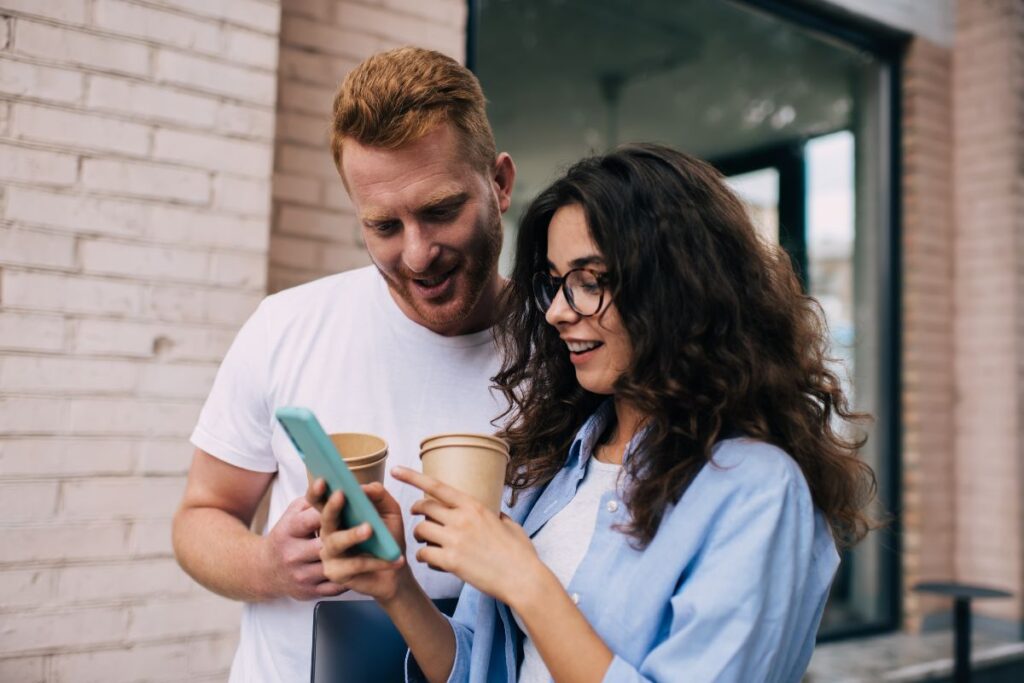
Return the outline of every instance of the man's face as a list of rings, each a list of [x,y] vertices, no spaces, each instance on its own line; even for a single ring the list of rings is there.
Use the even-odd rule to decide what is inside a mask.
[[[507,154],[500,155],[491,173],[485,174],[470,164],[452,127],[444,123],[416,141],[394,150],[365,146],[351,140],[345,140],[341,169],[355,207],[368,251],[403,312],[412,320],[440,334],[455,335],[486,328],[493,322],[494,300],[501,286],[496,267],[502,240],[501,214],[508,208],[515,168]]]

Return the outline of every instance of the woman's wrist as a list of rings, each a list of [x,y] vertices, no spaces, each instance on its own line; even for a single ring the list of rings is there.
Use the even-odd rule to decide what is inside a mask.
[[[411,570],[407,562],[406,564],[397,570],[395,591],[392,595],[378,597],[377,601],[385,611],[392,610],[404,603],[408,604],[411,600],[415,600],[423,592]]]
[[[534,557],[528,567],[524,570],[516,573],[517,579],[514,585],[502,601],[510,607],[525,620],[528,612],[535,610],[543,613],[546,604],[550,604],[551,596],[565,591],[558,579],[544,563],[538,557]]]

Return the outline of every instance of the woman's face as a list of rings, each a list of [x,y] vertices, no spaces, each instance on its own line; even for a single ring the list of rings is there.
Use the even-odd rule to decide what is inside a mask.
[[[575,367],[577,379],[583,388],[593,393],[611,395],[617,379],[628,367],[632,351],[630,340],[609,292],[605,292],[601,309],[595,315],[584,317],[572,309],[565,298],[564,291],[559,290],[546,314],[546,321],[556,328]],[[597,273],[605,273],[607,269],[602,255],[592,239],[582,207],[574,204],[560,207],[552,217],[548,230],[547,255],[550,276],[561,277],[576,268],[587,268]]]

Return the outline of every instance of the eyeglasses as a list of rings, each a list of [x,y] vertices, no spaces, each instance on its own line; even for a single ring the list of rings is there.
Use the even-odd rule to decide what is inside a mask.
[[[546,314],[560,289],[572,310],[584,317],[592,316],[601,310],[605,292],[607,275],[584,268],[570,270],[562,277],[553,276],[545,272],[537,272],[533,279],[533,290],[535,302],[542,313]]]

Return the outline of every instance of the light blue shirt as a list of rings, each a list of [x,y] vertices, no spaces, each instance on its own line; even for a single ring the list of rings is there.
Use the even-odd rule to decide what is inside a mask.
[[[712,463],[702,469],[676,505],[667,508],[655,538],[641,551],[631,546],[629,537],[612,527],[628,521],[628,508],[613,490],[602,498],[593,537],[585,556],[567,588],[585,617],[615,656],[603,681],[686,681],[690,683],[797,683],[807,668],[828,593],[839,559],[827,522],[813,504],[806,481],[794,460],[779,448],[747,438],[733,438],[715,445]],[[515,682],[522,635],[506,605],[466,584],[451,622],[457,641],[456,657],[449,681],[479,683]],[[573,441],[565,466],[545,488],[522,492],[515,506],[505,511],[532,536],[573,498],[612,409],[610,400],[588,419]],[[409,681],[425,680],[410,656]]]

